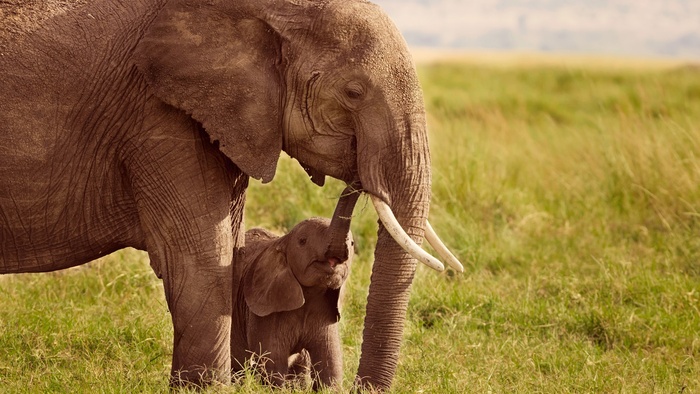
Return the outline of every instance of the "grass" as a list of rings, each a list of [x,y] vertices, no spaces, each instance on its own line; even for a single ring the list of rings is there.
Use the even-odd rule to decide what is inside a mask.
[[[700,125],[700,70],[692,67],[612,67],[577,65],[460,64],[452,63],[423,65],[420,69],[429,116],[433,161],[433,204],[430,221],[466,265],[466,274],[441,273],[419,268],[412,293],[399,368],[393,391],[436,393],[495,392],[700,393]],[[0,277],[0,387],[2,392],[165,392],[171,351],[171,328],[159,281],[153,276],[144,253],[126,250],[79,268],[51,274]],[[311,184],[296,163],[284,157],[274,183],[250,185],[246,223],[284,231],[308,216],[330,216],[342,185],[331,181],[323,190]],[[363,313],[376,228],[374,211],[363,198],[356,209],[353,227],[359,253],[349,284],[349,295],[342,319],[346,384],[350,383],[358,365]],[[212,387],[211,392],[259,392],[263,389],[249,378],[236,387]]]

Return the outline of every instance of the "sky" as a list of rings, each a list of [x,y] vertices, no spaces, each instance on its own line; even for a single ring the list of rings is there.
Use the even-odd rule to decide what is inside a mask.
[[[411,46],[450,48],[473,50],[512,50],[648,56],[663,56],[700,58],[700,0],[370,0],[382,7],[396,23]]]

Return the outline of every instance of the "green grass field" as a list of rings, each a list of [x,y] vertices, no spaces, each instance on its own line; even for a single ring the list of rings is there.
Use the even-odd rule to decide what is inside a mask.
[[[429,119],[433,165],[433,203],[430,222],[466,265],[465,274],[437,273],[420,266],[414,285],[399,368],[393,391],[397,393],[532,393],[700,393],[700,69],[696,67],[606,67],[569,64],[565,66],[458,64],[420,66]],[[166,392],[171,352],[171,327],[161,285],[152,273],[144,253],[126,250],[78,268],[57,273],[0,277],[0,392]],[[310,183],[295,161],[282,159],[276,180],[268,185],[252,184],[248,196],[247,223],[284,231],[308,216],[330,216],[342,185],[331,181],[323,190]],[[363,315],[376,229],[374,210],[366,199],[360,199],[353,224],[358,253],[349,284],[349,295],[342,319],[346,384],[351,382],[359,360]],[[250,378],[237,386],[210,389],[214,392],[259,392],[263,389]]]

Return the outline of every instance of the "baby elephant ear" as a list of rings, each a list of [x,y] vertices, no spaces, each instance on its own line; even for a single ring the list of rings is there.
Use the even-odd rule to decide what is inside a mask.
[[[170,1],[156,17],[135,49],[133,60],[158,98],[168,104],[184,111],[201,124],[212,140],[219,142],[219,149],[249,176],[268,182],[274,177],[277,161],[282,148],[281,117],[281,38],[265,23],[257,19],[245,18],[232,12],[224,13],[214,9],[217,3],[198,1]]]
[[[266,316],[272,313],[295,310],[303,306],[305,302],[301,286],[286,263],[286,254],[274,249],[278,242],[273,242],[254,259],[243,278],[243,292],[246,303],[252,312],[258,316]]]

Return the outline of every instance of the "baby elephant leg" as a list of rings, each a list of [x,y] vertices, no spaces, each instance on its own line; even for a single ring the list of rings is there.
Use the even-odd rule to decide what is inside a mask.
[[[311,376],[313,379],[313,386],[314,390],[318,390],[324,386],[329,387],[339,386],[342,381],[342,370],[343,366],[342,351],[337,323],[327,327],[324,331],[314,343],[310,344],[307,348],[311,361]]]
[[[310,355],[306,349],[302,349],[302,351],[289,357],[288,362],[288,374],[287,379],[292,380],[296,383],[304,387],[309,385],[311,377],[311,370],[312,368]]]
[[[283,341],[275,340],[274,336],[266,335],[260,335],[261,331],[249,331],[249,347],[259,356],[258,369],[263,378],[263,382],[279,387],[283,386],[288,372],[288,368],[289,346]]]
[[[286,355],[279,352],[273,352],[263,356],[261,362],[262,366],[261,371],[266,382],[273,386],[280,387],[284,386],[287,377],[288,367],[288,358]]]
[[[288,359],[291,353],[292,345],[290,336],[281,335],[277,327],[285,327],[284,317],[277,313],[264,317],[254,316],[248,321],[247,332],[248,349],[260,356],[257,369],[262,376],[264,382],[279,387],[284,385],[288,371]]]

